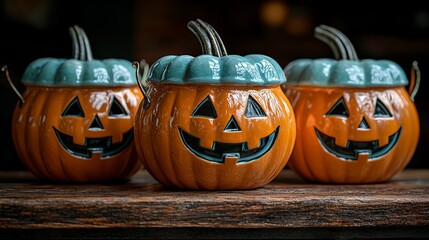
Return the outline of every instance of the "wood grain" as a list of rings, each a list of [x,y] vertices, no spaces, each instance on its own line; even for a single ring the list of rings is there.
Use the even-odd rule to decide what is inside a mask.
[[[11,182],[7,176],[1,177],[0,190],[0,229],[37,229],[116,228],[280,228],[363,227],[418,227],[429,226],[429,170],[407,170],[388,183],[364,185],[337,185],[306,183],[289,170],[286,170],[272,182],[260,189],[241,191],[182,191],[165,188],[143,171],[127,183],[65,185],[39,182],[30,176],[24,174],[11,176],[22,176]]]

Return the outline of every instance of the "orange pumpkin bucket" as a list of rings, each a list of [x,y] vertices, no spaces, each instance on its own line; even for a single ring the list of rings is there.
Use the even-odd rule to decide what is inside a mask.
[[[136,83],[134,72],[131,62],[120,59],[93,60],[89,42],[83,29],[75,26],[70,31],[74,44],[75,55],[73,59],[44,58],[35,60],[27,67],[22,79],[25,89],[22,95],[14,88],[20,98],[14,110],[12,122],[12,136],[18,155],[26,167],[36,176],[41,179],[68,182],[95,182],[127,179],[141,169],[142,165],[137,156],[134,144],[134,115],[143,97]],[[6,71],[9,82],[13,85]]]
[[[149,69],[148,78],[141,87],[145,97],[137,113],[135,126],[136,132],[135,138],[138,151],[142,158],[145,169],[156,179],[165,185],[183,189],[223,190],[230,189],[250,189],[263,186],[276,177],[286,164],[293,148],[296,131],[294,114],[291,105],[281,89],[280,84],[286,80],[282,69],[271,57],[256,54],[244,56],[228,55],[220,38],[213,28],[201,20],[188,22],[188,27],[196,34],[202,46],[203,54],[196,57],[186,55],[178,56],[165,56],[154,63]]]
[[[410,84],[401,67],[392,61],[367,59],[359,61],[352,45],[346,36],[336,29],[323,25],[316,28],[315,36],[329,44],[333,49],[336,56],[342,60],[326,59],[298,59],[287,65],[285,69],[285,74],[288,79],[288,83],[282,86],[285,93],[291,101],[296,115],[297,127],[296,145],[288,165],[292,169],[307,180],[331,183],[371,183],[387,181],[406,166],[413,156],[419,137],[419,118],[413,101],[418,89],[420,79],[418,67],[415,62]],[[409,92],[404,88],[409,84]],[[416,81],[414,72],[418,74]]]

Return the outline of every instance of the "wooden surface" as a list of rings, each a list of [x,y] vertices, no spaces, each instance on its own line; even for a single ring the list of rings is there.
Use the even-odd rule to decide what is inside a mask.
[[[429,237],[429,169],[412,170],[407,169],[389,182],[381,184],[353,185],[337,185],[306,183],[289,170],[284,170],[273,182],[259,189],[242,191],[182,191],[166,188],[159,184],[147,173],[143,171],[127,182],[111,184],[69,185],[40,182],[26,172],[0,172],[0,238],[72,238],[132,238],[302,238],[397,237]]]

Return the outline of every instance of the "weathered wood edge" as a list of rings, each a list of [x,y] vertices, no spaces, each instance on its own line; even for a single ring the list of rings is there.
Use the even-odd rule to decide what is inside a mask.
[[[31,182],[27,183],[9,183],[0,185],[0,229],[31,229],[128,228],[236,228],[256,229],[261,228],[380,227],[416,227],[429,226],[429,184],[426,180],[400,179],[384,184],[364,185],[331,185],[285,182],[281,177],[263,188],[246,191],[192,192],[167,189],[143,177],[141,181],[112,185],[48,185]]]

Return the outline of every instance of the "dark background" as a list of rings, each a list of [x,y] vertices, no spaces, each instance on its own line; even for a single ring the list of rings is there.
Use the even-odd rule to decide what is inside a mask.
[[[313,28],[320,24],[329,25],[338,29],[348,36],[353,43],[360,58],[387,59],[398,63],[409,77],[412,61],[418,61],[422,77],[420,90],[416,97],[416,104],[420,119],[421,130],[420,139],[414,157],[407,167],[412,168],[429,168],[429,162],[424,150],[429,148],[428,110],[428,92],[429,82],[426,78],[429,67],[429,10],[422,1],[403,1],[399,4],[376,1],[301,1],[271,0],[249,1],[244,0],[190,1],[176,1],[170,0],[142,1],[123,0],[119,1],[105,0],[84,1],[80,0],[2,0],[0,6],[0,66],[7,65],[14,83],[22,93],[23,87],[20,80],[25,69],[33,60],[44,57],[72,58],[72,46],[67,27],[77,24],[85,30],[91,42],[94,58],[120,58],[132,61],[146,59],[150,64],[165,55],[176,55],[189,54],[195,56],[202,53],[197,39],[186,27],[187,22],[199,18],[211,24],[221,36],[229,53],[242,55],[257,53],[271,56],[283,67],[293,60],[299,58],[312,58],[333,57],[329,47],[313,37]],[[3,73],[0,73],[2,123],[0,133],[0,170],[17,170],[24,169],[19,160],[14,149],[11,137],[11,118],[13,110],[18,99],[7,82]]]

